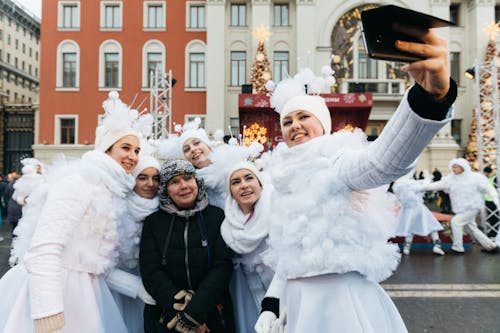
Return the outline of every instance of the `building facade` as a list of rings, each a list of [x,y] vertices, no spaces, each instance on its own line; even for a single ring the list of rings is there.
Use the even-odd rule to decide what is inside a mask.
[[[109,90],[119,90],[124,101],[149,99],[148,71],[155,63],[172,72],[177,82],[172,91],[172,122],[183,123],[194,116],[200,116],[209,133],[230,127],[234,131],[239,131],[238,97],[244,84],[250,84],[251,67],[255,60],[258,42],[252,33],[260,26],[266,26],[272,34],[264,44],[275,82],[303,67],[310,67],[318,74],[322,66],[330,64],[335,69],[338,83],[335,92],[373,92],[373,106],[366,130],[369,136],[376,137],[392,114],[411,82],[400,69],[400,64],[373,60],[366,57],[359,22],[361,9],[384,4],[393,4],[440,17],[457,23],[457,27],[441,28],[437,32],[448,42],[452,75],[460,86],[453,122],[441,130],[419,159],[418,169],[446,168],[449,159],[461,155],[467,144],[474,98],[474,82],[466,80],[462,73],[477,60],[483,58],[488,38],[485,27],[497,19],[499,5],[493,0],[366,1],[316,0],[190,0],[180,1],[158,0],[131,1],[111,0],[92,1],[58,0],[43,3],[41,91],[40,111],[43,116],[34,148],[37,156],[45,158],[57,151],[80,153],[91,148],[102,102]]]
[[[19,160],[24,157],[33,156],[32,146],[38,113],[40,46],[40,21],[25,8],[9,0],[0,0],[0,127],[2,135],[0,139],[0,167],[3,173],[20,170]]]

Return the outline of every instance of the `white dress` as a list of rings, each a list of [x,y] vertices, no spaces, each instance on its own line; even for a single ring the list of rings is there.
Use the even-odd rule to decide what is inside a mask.
[[[140,274],[138,265],[139,257],[139,246],[142,229],[142,221],[149,215],[157,210],[159,206],[159,201],[158,197],[151,199],[141,197],[133,191],[126,196],[126,203],[127,211],[120,220],[119,225],[119,248],[118,268],[135,275],[139,278]],[[122,293],[112,290],[112,293],[125,321],[129,333],[139,333],[144,332],[144,318],[143,314],[144,308],[144,303],[140,298],[134,297],[130,297]]]
[[[24,258],[24,264],[17,265],[7,272],[0,280],[0,295],[2,295],[0,318],[0,331],[6,333],[30,333],[34,331],[33,320],[64,313],[65,324],[61,332],[68,333],[90,332],[103,333],[128,332],[126,326],[105,280],[106,275],[114,269],[118,255],[117,212],[124,210],[124,197],[135,185],[134,179],[129,175],[109,156],[100,152],[93,151],[85,154],[77,167],[50,188],[29,248]]]
[[[443,121],[435,121],[421,118],[410,109],[405,97],[378,139],[372,143],[367,143],[365,134],[358,130],[353,133],[348,131],[322,136],[291,148],[280,144],[273,152],[266,166],[275,189],[272,199],[271,224],[269,239],[269,250],[264,255],[264,262],[276,270],[275,279],[286,281],[283,295],[268,295],[281,297],[280,307],[287,307],[287,333],[318,332],[378,332],[391,333],[408,332],[399,313],[388,296],[377,283],[390,276],[399,263],[400,255],[397,245],[388,243],[388,239],[394,235],[395,217],[391,200],[385,199],[385,189],[365,190],[379,187],[409,172],[415,159],[438,130],[448,122],[452,113]]]
[[[274,275],[273,269],[264,264],[260,254],[268,248],[266,243],[270,224],[268,217],[271,206],[270,197],[272,190],[271,184],[264,184],[260,199],[255,206],[252,216],[243,213],[235,200],[228,196],[225,207],[225,219],[221,226],[221,235],[228,246],[237,254],[234,260],[235,268],[231,282],[230,287],[234,310],[237,333],[251,333],[255,331],[254,327],[261,310],[261,302]]]
[[[425,190],[425,186],[428,182],[425,180],[401,179],[396,181],[393,187],[394,192],[401,204],[401,209],[399,213],[396,232],[395,231],[396,236],[403,236],[405,237],[415,235],[426,236],[435,231],[439,231],[444,230],[442,226],[429,209],[423,204],[423,193]]]

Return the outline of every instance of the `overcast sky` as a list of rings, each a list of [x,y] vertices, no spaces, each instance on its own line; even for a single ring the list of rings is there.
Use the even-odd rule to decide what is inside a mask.
[[[38,17],[41,18],[41,4],[42,0],[12,0],[15,2],[19,4],[30,11],[30,12],[34,14]]]

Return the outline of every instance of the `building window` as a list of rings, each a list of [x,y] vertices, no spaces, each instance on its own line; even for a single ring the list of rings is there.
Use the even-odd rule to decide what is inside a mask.
[[[450,67],[451,77],[458,83],[456,84],[460,84],[461,78],[462,77],[460,67],[460,53],[458,52],[451,52],[450,55]]]
[[[205,22],[205,7],[204,5],[196,4],[191,4],[189,7],[189,28],[198,29],[203,29],[206,27]]]
[[[369,58],[366,52],[362,38],[361,34],[358,40],[358,79],[372,79],[377,78],[378,74],[377,67],[377,61],[373,59]]]
[[[277,83],[282,80],[288,75],[289,71],[289,52],[283,51],[276,51],[274,52],[273,61],[273,80]]]
[[[62,87],[67,88],[72,88],[76,87],[77,64],[77,53],[63,53],[62,57],[63,59],[63,74]]]
[[[26,52],[26,47],[25,43],[22,43],[22,53],[25,54]]]
[[[165,29],[165,6],[164,2],[157,2],[159,1],[154,2],[145,2],[144,5],[145,6],[144,13],[144,28],[149,29]]]
[[[204,53],[190,53],[189,58],[189,87],[194,88],[201,88],[205,87],[204,80],[204,73],[205,57]]]
[[[11,45],[11,36],[9,33],[7,36],[7,44],[10,45]]]
[[[239,118],[233,118],[231,117],[230,119],[231,137],[239,137],[240,133],[240,125]]]
[[[104,29],[122,29],[122,13],[121,2],[101,2],[101,27]]]
[[[495,9],[495,22],[496,22],[500,21],[500,6],[498,5],[496,5],[494,11]]]
[[[116,88],[121,88],[122,78],[122,50],[121,46],[117,41],[113,40],[107,40],[100,45],[99,52],[99,85],[100,89],[107,90],[111,88],[118,89]]]
[[[119,87],[119,53],[105,53],[104,56],[105,65],[104,63],[105,70],[105,74],[104,87],[109,88],[114,88]]]
[[[240,86],[246,82],[246,51],[232,51],[231,54],[231,86]]]
[[[151,71],[153,71],[157,66],[162,74],[165,69],[165,48],[162,42],[155,40],[151,40],[146,43],[143,48],[142,65],[142,87],[148,90],[151,86]]]
[[[17,39],[15,39],[15,49],[18,50],[19,46],[19,40]]]
[[[289,24],[289,8],[288,4],[275,4],[274,7],[274,25],[277,26],[288,26]]]
[[[63,1],[59,1],[59,6],[58,21],[59,19],[58,25],[60,29],[79,29],[80,25],[79,8],[79,2]]]
[[[451,4],[450,7],[450,21],[458,25],[459,25],[459,19],[460,9],[460,5],[458,4]]]
[[[231,26],[246,26],[246,5],[244,4],[232,4],[231,7]]]
[[[79,86],[79,46],[73,40],[65,40],[58,45],[56,63],[57,63],[56,70],[56,88],[59,88],[63,90],[73,90]],[[35,76],[38,77],[38,68],[35,66]]]
[[[148,73],[150,73],[150,77],[151,77],[151,73],[154,73],[157,68],[159,73],[163,73],[162,62],[162,53],[153,52],[149,52],[148,54],[147,52],[147,63]],[[151,87],[152,82],[149,79],[148,83],[148,87],[152,88]]]
[[[452,136],[457,144],[460,145],[462,144],[461,132],[462,130],[462,120],[458,119],[453,119],[451,122],[451,132]]]
[[[60,115],[56,115],[56,127],[55,144],[77,144],[77,123],[78,115],[66,115],[62,116]]]

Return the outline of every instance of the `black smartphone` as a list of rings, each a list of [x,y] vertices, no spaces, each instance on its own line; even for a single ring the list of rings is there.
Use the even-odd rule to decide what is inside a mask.
[[[400,7],[393,5],[387,5],[364,11],[361,12],[361,18],[363,38],[367,53],[370,58],[393,61],[410,62],[422,60],[426,58],[414,54],[398,50],[394,45],[396,40],[400,40],[421,43],[422,41],[415,38],[393,30],[392,26],[394,22],[398,22],[404,25],[408,25],[424,29],[436,28],[450,26],[455,26],[456,24],[430,15]]]

